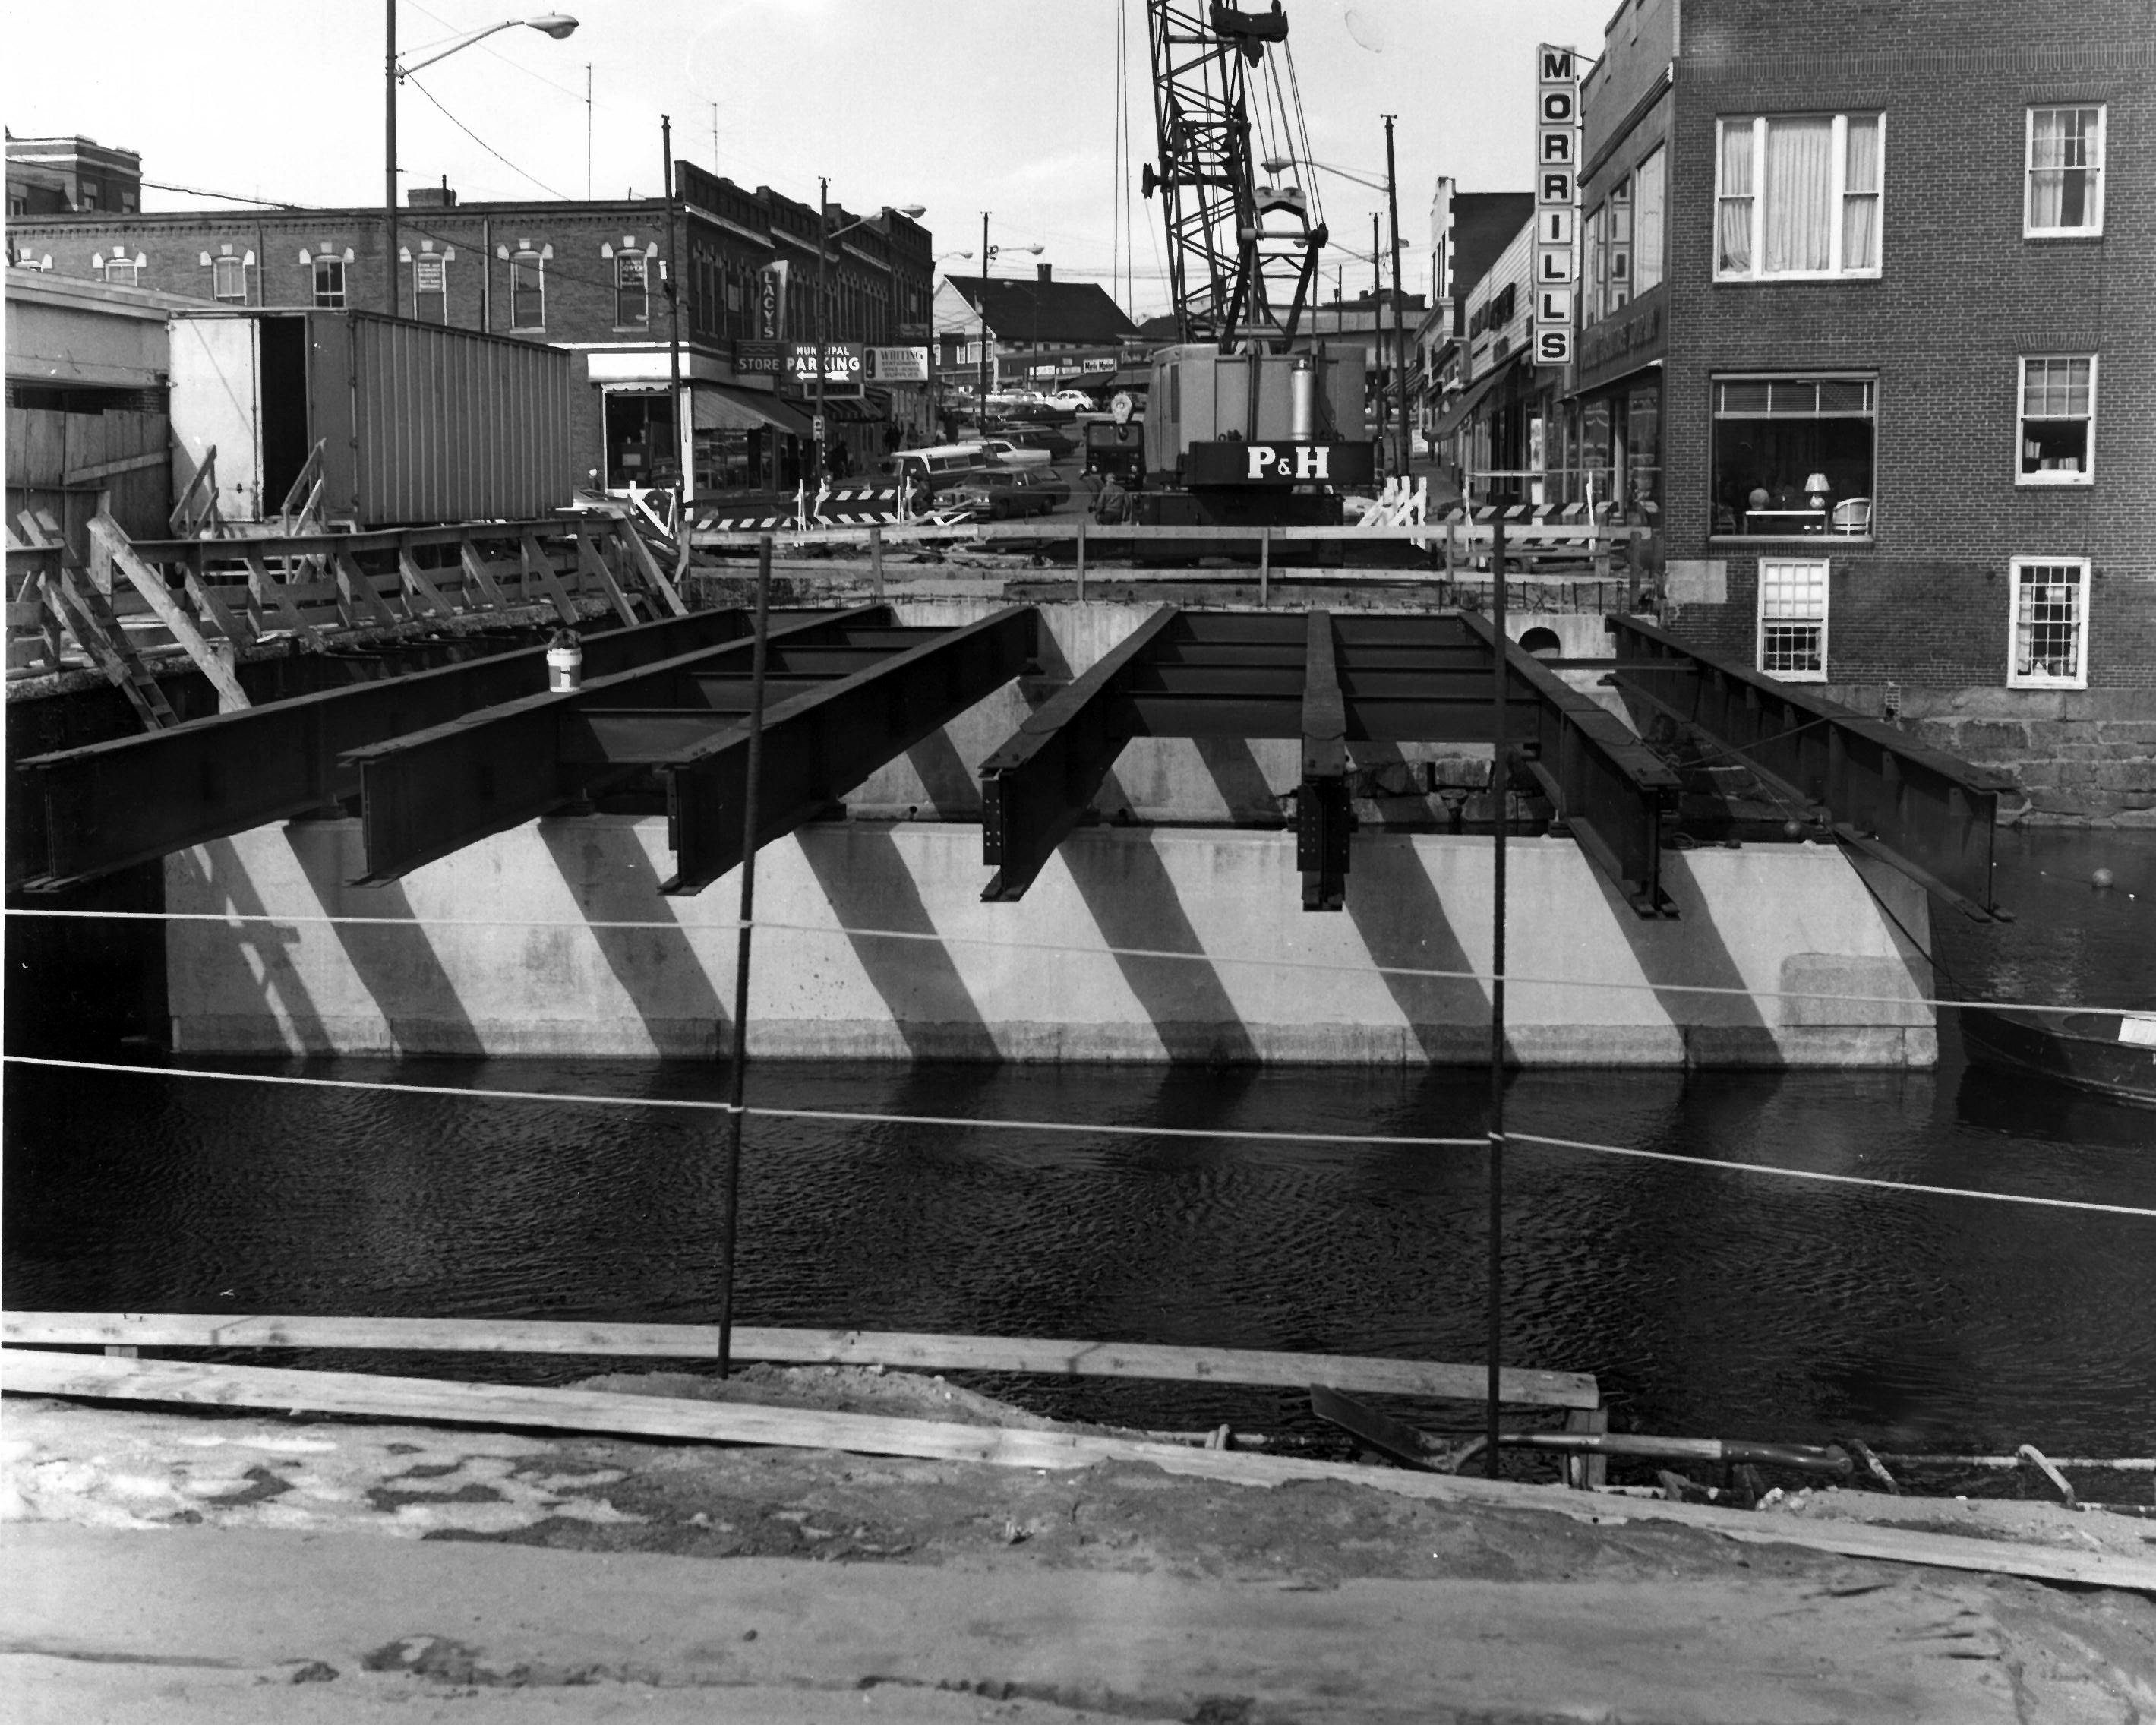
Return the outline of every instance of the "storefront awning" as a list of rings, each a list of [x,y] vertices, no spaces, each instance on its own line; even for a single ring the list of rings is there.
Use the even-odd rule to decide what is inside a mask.
[[[699,382],[693,389],[692,424],[697,430],[756,431],[770,428],[798,438],[809,438],[812,428],[805,418],[788,404],[772,396]]]
[[[1519,357],[1516,355],[1474,382],[1457,398],[1446,407],[1429,434],[1433,440],[1451,435],[1472,413],[1476,407],[1517,364]]]

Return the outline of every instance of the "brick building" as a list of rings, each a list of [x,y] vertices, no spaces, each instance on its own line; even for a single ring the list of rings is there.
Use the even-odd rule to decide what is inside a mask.
[[[1056,281],[1050,264],[1039,264],[1032,278],[947,275],[938,285],[933,307],[936,376],[954,393],[978,392],[983,376],[990,390],[1017,386],[1046,388],[1070,386],[1088,387],[1117,372],[1140,331],[1098,284]]]
[[[2156,553],[2146,523],[2156,445],[2156,0],[2033,0],[2010,8],[1979,0],[1828,0],[1797,10],[1766,0],[1624,0],[1584,90],[1579,332],[1553,449],[1573,472],[1597,471],[1627,511],[1663,526],[1675,629],[1712,650],[1917,726],[1944,747],[2019,773],[2034,809],[2156,824]]]
[[[399,218],[395,303],[398,315],[530,338],[570,349],[578,393],[577,468],[605,485],[671,481],[686,458],[695,495],[742,485],[792,485],[810,464],[809,380],[773,357],[777,344],[814,341],[819,212],[762,186],[752,192],[681,161],[671,234],[663,198],[459,203],[449,188],[413,188]],[[9,255],[61,275],[126,283],[239,308],[346,307],[382,311],[388,292],[382,211],[372,208],[23,215],[9,223]],[[927,347],[932,247],[928,231],[892,210],[861,220],[834,204],[826,259],[826,340],[853,348]],[[867,387],[858,367],[826,362],[829,439],[856,468],[873,463],[893,439],[927,425],[925,382]],[[671,402],[668,271],[675,259],[686,438],[677,442]]]

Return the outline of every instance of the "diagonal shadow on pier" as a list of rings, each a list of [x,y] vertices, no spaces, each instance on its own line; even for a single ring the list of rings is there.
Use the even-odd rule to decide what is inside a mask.
[[[1451,923],[1423,854],[1410,840],[1355,843],[1344,907],[1375,964],[1382,967],[1467,972],[1476,968]],[[1383,979],[1427,1061],[1443,1065],[1487,1060],[1489,1046],[1490,993],[1485,984],[1471,978],[1384,975]]]
[[[940,820],[978,821],[983,814],[983,798],[978,781],[965,762],[947,729],[940,729],[906,751],[906,759],[922,784],[928,802],[925,814]]]
[[[291,956],[304,937],[293,927],[272,921],[249,921],[233,937],[235,947],[254,952],[261,994],[273,1014],[280,1009],[300,1047],[299,1052],[318,1054],[335,1052],[332,1037]],[[270,915],[266,903],[230,839],[218,839],[172,859],[197,879],[202,909],[215,911],[227,907],[245,918],[264,918]]]
[[[1255,819],[1279,819],[1280,804],[1247,737],[1198,737],[1191,739],[1200,761],[1211,777],[1232,821],[1240,824]]]
[[[603,958],[643,1020],[655,1053],[663,1057],[713,1058],[718,1050],[726,1009],[687,930],[593,928],[589,931]],[[555,817],[539,819],[536,829],[582,915],[593,922],[665,921],[673,903],[660,894],[660,878],[634,829]]]
[[[939,940],[886,939],[855,933],[848,937],[856,958],[883,1001],[911,1057],[916,1060],[999,1061],[1004,1057],[948,951]],[[860,823],[802,834],[801,851],[842,927],[936,935],[937,931],[891,832]]]
[[[347,962],[388,1024],[395,1052],[402,1055],[484,1056],[487,1051],[463,1002],[401,884],[354,889],[342,879],[342,847],[335,843],[300,843],[289,826],[285,835],[321,904],[346,916],[401,918],[402,926],[339,923],[332,927]]]
[[[1173,1061],[1217,1065],[1257,1063],[1260,1054],[1182,905],[1177,889],[1149,835],[1134,834],[1127,839],[1066,844],[1060,853],[1106,946],[1201,955],[1196,958],[1142,957],[1118,952],[1116,963]]]
[[[1777,1040],[1700,894],[1692,893],[1676,922],[1640,917],[1601,869],[1588,870],[1606,908],[1607,919],[1627,941],[1656,1000],[1681,1033],[1686,1065],[1776,1067],[1787,1064]],[[1736,990],[1736,993],[1694,993],[1699,987]]]

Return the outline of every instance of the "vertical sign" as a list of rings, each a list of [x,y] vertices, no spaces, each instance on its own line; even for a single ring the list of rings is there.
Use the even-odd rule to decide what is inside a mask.
[[[765,341],[784,341],[787,336],[787,307],[789,264],[783,260],[766,265],[758,274],[757,333]]]
[[[1533,266],[1532,363],[1540,366],[1563,366],[1573,359],[1573,300],[1577,274],[1575,246],[1578,198],[1579,80],[1573,49],[1543,44],[1538,49],[1536,223]]]

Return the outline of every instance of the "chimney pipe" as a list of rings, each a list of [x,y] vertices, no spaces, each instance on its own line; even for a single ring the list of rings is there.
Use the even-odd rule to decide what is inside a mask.
[[[1052,278],[1052,264],[1040,263],[1036,265],[1038,280],[1044,283],[1050,281]]]

